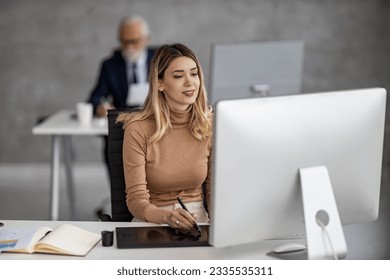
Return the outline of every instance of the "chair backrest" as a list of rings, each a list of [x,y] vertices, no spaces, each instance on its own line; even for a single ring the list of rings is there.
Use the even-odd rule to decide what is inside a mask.
[[[124,132],[122,128],[122,123],[116,123],[116,120],[120,112],[136,111],[133,109],[113,109],[108,111],[108,127],[109,131],[108,138],[108,161],[110,178],[111,194],[112,221],[130,221],[134,218],[129,211],[126,204],[125,183],[123,167],[122,150],[123,138]]]

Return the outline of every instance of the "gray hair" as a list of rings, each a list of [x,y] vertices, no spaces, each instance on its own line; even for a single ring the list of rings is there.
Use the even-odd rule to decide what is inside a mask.
[[[146,37],[150,35],[150,31],[149,26],[146,20],[142,16],[138,15],[133,15],[135,16],[127,16],[121,20],[119,27],[119,32],[122,28],[122,27],[128,24],[138,22],[141,24],[141,29],[144,36]]]

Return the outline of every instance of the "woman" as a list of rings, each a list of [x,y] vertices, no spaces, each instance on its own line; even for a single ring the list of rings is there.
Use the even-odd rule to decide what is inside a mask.
[[[161,46],[155,54],[151,64],[149,76],[149,92],[142,110],[138,112],[122,114],[117,119],[123,123],[124,130],[123,159],[126,187],[126,202],[129,210],[135,217],[133,221],[144,221],[156,223],[164,223],[174,228],[187,229],[193,228],[195,222],[208,222],[209,218],[203,206],[203,199],[202,184],[206,181],[207,202],[209,202],[210,184],[210,162],[212,123],[212,110],[208,103],[201,66],[195,54],[188,48],[181,44],[174,44]],[[181,197],[191,214],[180,207],[176,197]]]

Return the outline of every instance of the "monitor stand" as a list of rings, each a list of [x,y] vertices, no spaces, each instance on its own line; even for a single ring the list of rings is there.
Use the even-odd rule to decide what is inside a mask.
[[[302,168],[299,170],[301,183],[305,224],[308,259],[338,259],[345,258],[347,251],[346,243],[337,207],[332,188],[328,171],[325,166],[312,167]]]

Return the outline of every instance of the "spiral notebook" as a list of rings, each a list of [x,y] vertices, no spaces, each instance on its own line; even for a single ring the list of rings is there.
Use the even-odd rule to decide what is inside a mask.
[[[137,227],[117,227],[116,230],[117,247],[120,249],[129,248],[150,248],[173,247],[183,247],[206,246],[210,246],[208,240],[208,233],[209,225],[200,225],[202,234],[200,236],[196,231],[186,232],[180,232],[167,226]]]

